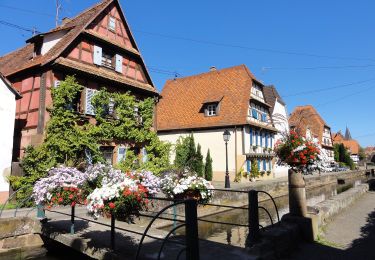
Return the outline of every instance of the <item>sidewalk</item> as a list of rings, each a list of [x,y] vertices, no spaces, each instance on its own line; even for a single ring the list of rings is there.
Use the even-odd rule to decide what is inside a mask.
[[[375,192],[368,192],[353,205],[342,212],[338,215],[323,229],[324,233],[321,240],[320,238],[320,243],[316,242],[311,244],[303,244],[289,259],[317,259],[321,260],[328,259],[375,259]]]

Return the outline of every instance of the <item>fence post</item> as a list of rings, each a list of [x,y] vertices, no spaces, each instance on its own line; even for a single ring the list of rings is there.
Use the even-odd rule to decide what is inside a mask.
[[[75,213],[75,206],[73,206],[75,205],[71,206],[71,221],[70,234],[74,234],[75,230],[74,229]]]
[[[177,220],[176,222],[177,216],[177,208],[175,204],[173,207],[173,228],[176,228],[177,224]],[[174,235],[177,233],[174,231],[173,234]]]
[[[186,234],[186,259],[189,260],[199,260],[199,246],[198,231],[197,208],[197,200],[191,199],[189,199],[185,201],[185,212]]]
[[[40,220],[47,218],[45,216],[44,206],[42,204],[38,204],[37,207],[37,218]]]
[[[115,216],[114,212],[112,212],[111,217],[111,239],[110,237],[111,241],[111,249],[114,250],[115,250]]]
[[[247,242],[248,246],[252,246],[253,245],[258,241],[259,241],[260,236],[259,229],[259,223],[258,202],[258,192],[255,190],[250,190],[248,193],[248,217],[249,233]]]

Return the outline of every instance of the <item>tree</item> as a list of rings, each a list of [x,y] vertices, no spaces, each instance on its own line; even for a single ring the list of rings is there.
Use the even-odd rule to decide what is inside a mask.
[[[352,169],[354,169],[355,166],[353,161],[350,156],[350,153],[346,147],[342,143],[340,144],[335,144],[334,147],[334,155],[335,161],[340,162],[338,163],[344,164]]]
[[[191,134],[188,139],[188,151],[186,160],[187,164],[187,165],[190,169],[194,171],[196,170],[194,166],[196,165],[196,152],[194,136]]]
[[[198,144],[193,166],[192,167],[195,172],[196,172],[199,177],[203,177],[204,173],[204,169],[203,156],[201,152],[201,148],[200,144]]]
[[[360,161],[364,160],[366,158],[366,154],[364,149],[365,148],[361,147],[359,149],[359,155],[358,153],[359,159]]]
[[[212,181],[213,174],[212,163],[213,162],[211,157],[210,154],[210,150],[208,149],[205,162],[204,175],[205,179],[209,181]]]
[[[197,173],[199,176],[200,168],[199,164],[199,159],[197,155],[197,151],[195,147],[195,141],[193,135],[190,135],[186,137],[180,137],[177,142],[176,147],[176,155],[174,165],[175,163],[175,167],[180,168],[188,168],[192,171]]]
[[[183,168],[187,166],[187,163],[189,155],[189,145],[190,141],[189,137],[184,137],[180,136],[176,143],[175,150],[175,157],[174,164],[176,168]]]

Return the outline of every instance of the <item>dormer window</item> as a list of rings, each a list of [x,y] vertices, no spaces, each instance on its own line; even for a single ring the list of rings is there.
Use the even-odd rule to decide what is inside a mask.
[[[116,19],[114,17],[110,16],[108,22],[108,29],[114,31],[115,31],[116,27]]]
[[[205,111],[205,115],[208,116],[216,116],[218,113],[218,104],[208,104],[206,107]]]

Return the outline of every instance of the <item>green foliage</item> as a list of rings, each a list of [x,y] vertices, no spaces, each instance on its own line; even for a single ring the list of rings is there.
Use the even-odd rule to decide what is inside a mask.
[[[204,169],[203,156],[201,152],[201,148],[200,144],[198,144],[193,167],[194,171],[196,172],[199,177],[203,177],[204,173]]]
[[[176,143],[175,150],[175,154],[174,166],[179,169],[186,167],[189,155],[189,151],[190,137],[191,136],[183,138],[185,137],[180,136]]]
[[[359,159],[360,161],[364,160],[366,158],[366,154],[364,149],[365,148],[361,147],[359,149],[359,155],[358,153]]]
[[[39,179],[46,176],[49,169],[60,164],[76,167],[84,165],[89,156],[93,163],[104,160],[100,151],[100,145],[116,141],[126,142],[132,146],[145,147],[147,154],[147,161],[143,162],[135,153],[128,149],[126,159],[118,167],[125,170],[142,169],[150,170],[157,174],[163,171],[169,167],[169,157],[170,145],[159,140],[156,133],[152,130],[154,101],[151,97],[140,101],[136,100],[134,96],[129,93],[110,93],[103,89],[93,96],[92,101],[96,115],[96,123],[92,124],[78,113],[76,107],[83,87],[79,85],[74,76],[67,76],[57,88],[52,88],[52,94],[53,106],[47,109],[50,114],[50,119],[47,124],[44,142],[37,147],[28,147],[22,160],[21,165],[25,175],[21,177],[11,175],[9,179],[13,189],[24,189],[25,191],[19,193],[17,199],[22,199],[30,195],[34,183]],[[110,115],[110,105],[113,101],[113,113]]]
[[[109,142],[113,140],[124,140],[132,146],[140,148],[145,147],[147,154],[147,161],[143,162],[142,158],[132,150],[128,149],[126,153],[126,158],[116,166],[125,171],[142,169],[149,170],[156,174],[163,172],[170,167],[169,162],[170,144],[160,141],[156,133],[152,130],[153,118],[154,101],[151,97],[140,101],[128,92],[126,93],[108,93],[105,89],[101,89],[92,99],[92,103],[95,111],[97,123],[91,130],[91,134],[98,139],[100,143]],[[109,103],[113,101],[113,113],[111,114],[109,110]]]
[[[342,144],[335,144],[334,147],[334,155],[335,161],[340,162],[338,163],[343,163],[351,169],[353,170],[355,167],[354,163],[350,156],[350,152],[345,148],[344,144],[340,143]]]
[[[251,168],[250,177],[256,178],[259,177],[260,173],[258,168],[258,164],[256,160],[252,160],[251,163]]]
[[[211,181],[212,181],[213,174],[212,163],[213,162],[211,157],[210,154],[210,150],[208,149],[206,158],[205,163],[204,176],[206,180]]]
[[[203,156],[201,152],[201,147],[199,143],[196,150],[194,136],[192,135],[185,137],[180,137],[177,141],[175,150],[176,154],[174,165],[177,169],[188,168],[193,172],[195,172],[198,176],[203,177],[204,173],[204,169]]]

